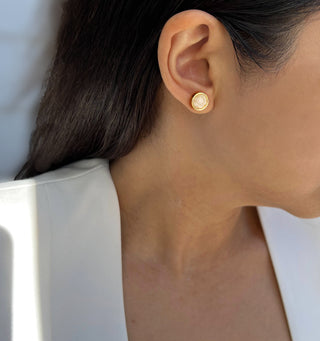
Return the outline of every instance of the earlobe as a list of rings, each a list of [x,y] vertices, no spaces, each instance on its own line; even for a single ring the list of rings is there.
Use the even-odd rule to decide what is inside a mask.
[[[202,11],[194,10],[198,16],[193,16],[191,21],[190,15],[184,16],[182,11],[174,20],[170,20],[165,26],[160,37],[158,49],[158,57],[160,69],[164,83],[173,96],[185,105],[191,111],[198,112],[209,112],[212,108],[214,92],[213,82],[211,78],[210,62],[210,47],[207,47],[212,29],[205,23],[208,14],[206,13],[205,18],[202,17]]]

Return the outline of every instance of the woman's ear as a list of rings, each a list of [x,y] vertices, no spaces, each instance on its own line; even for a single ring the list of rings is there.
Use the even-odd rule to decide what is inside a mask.
[[[182,103],[191,111],[195,113],[199,113],[191,106],[191,100],[194,94],[198,92],[204,92],[209,97],[209,106],[200,113],[207,113],[213,109],[216,91],[216,87],[219,82],[218,76],[221,58],[219,51],[222,47],[226,38],[224,27],[216,18],[206,12],[199,10],[188,10],[179,13],[170,18],[165,25],[161,33],[158,46],[158,59],[160,70],[164,84],[174,97]]]

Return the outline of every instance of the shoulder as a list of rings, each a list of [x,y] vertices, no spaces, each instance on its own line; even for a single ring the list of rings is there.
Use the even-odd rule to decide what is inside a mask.
[[[65,166],[52,171],[47,172],[27,179],[11,181],[0,182],[0,195],[4,192],[16,189],[29,188],[40,185],[61,182],[67,182],[73,179],[81,177],[89,177],[94,173],[103,173],[102,170],[106,171],[109,167],[109,160],[100,158],[96,158],[94,159],[85,159],[74,162],[69,164]],[[106,176],[110,172],[104,172]]]
[[[80,183],[83,189],[86,186],[92,186],[94,182],[99,182],[103,179],[105,184],[111,185],[111,178],[109,168],[109,161],[105,159],[96,158],[94,159],[85,159],[71,163],[63,167],[27,179],[12,181],[8,181],[0,183],[0,203],[17,202],[27,198],[31,199],[32,194],[45,190],[46,191],[54,190],[54,188],[64,189],[65,191],[77,189],[76,185]]]
[[[117,194],[110,174],[109,165],[109,161],[106,159],[94,158],[96,159],[84,159],[70,164],[55,170],[47,172],[31,178],[0,183],[0,225],[12,224],[16,225],[27,224],[28,221],[33,221],[33,226],[36,221],[44,223],[53,220],[55,224],[64,219],[67,220],[71,217],[99,213],[103,209],[103,205],[118,209]]]

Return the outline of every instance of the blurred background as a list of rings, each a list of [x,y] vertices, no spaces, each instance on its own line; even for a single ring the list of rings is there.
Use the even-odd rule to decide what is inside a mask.
[[[28,152],[30,136],[35,124],[36,114],[40,99],[43,91],[42,86],[48,68],[54,53],[56,36],[61,14],[61,7],[63,0],[0,0],[0,131],[0,182],[12,180],[24,162]]]

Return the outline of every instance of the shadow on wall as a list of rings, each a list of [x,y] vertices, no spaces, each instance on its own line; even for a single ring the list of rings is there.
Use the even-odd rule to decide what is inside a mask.
[[[9,233],[0,226],[0,321],[1,341],[11,341],[11,328],[12,322],[11,318],[12,314],[12,304],[11,300],[12,294],[12,274],[13,252],[12,241]]]

